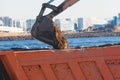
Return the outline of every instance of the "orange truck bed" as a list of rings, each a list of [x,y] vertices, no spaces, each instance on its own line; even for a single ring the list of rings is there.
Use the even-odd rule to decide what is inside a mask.
[[[4,75],[8,75],[9,79],[3,79],[6,80],[120,80],[120,46],[109,46],[105,47],[98,47],[86,48],[76,49],[58,50],[22,50],[24,51],[20,50],[16,51],[12,50],[0,51],[0,59],[6,72],[7,73],[3,73]]]

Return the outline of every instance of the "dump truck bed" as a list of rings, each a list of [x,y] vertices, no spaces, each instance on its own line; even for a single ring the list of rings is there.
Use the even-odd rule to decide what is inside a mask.
[[[87,48],[75,49],[57,50],[18,50],[16,51],[12,50],[0,51],[0,59],[10,79],[11,80],[120,80],[120,46],[118,45],[114,46],[98,47]]]

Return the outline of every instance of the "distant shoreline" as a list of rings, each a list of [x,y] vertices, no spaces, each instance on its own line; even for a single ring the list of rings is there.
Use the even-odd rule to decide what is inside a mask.
[[[30,40],[34,39],[31,35],[30,33],[10,33],[4,32],[0,32],[0,41],[6,41],[11,40],[9,41],[16,40]]]
[[[105,37],[116,36],[120,36],[120,32],[73,32],[75,33],[71,32],[73,33],[68,33],[62,34],[67,38],[74,38],[87,37]],[[16,40],[34,40],[34,39],[31,35],[30,33],[1,33],[0,31],[0,41],[7,41],[11,40],[9,41]]]
[[[120,36],[120,32],[79,32],[75,33],[69,33],[71,34],[67,33],[69,34],[64,34],[65,37],[70,38],[74,38],[87,37],[105,37],[116,36]]]

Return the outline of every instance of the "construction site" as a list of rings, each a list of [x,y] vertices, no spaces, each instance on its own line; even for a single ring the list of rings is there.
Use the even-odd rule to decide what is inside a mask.
[[[87,47],[83,47],[81,46],[73,48],[70,48],[66,37],[62,33],[58,26],[52,19],[59,14],[65,10],[69,7],[70,7],[74,4],[80,1],[81,0],[66,0],[59,5],[57,6],[50,4],[55,0],[50,0],[49,2],[45,3],[43,3],[40,12],[36,18],[36,21],[33,26],[30,34],[33,38],[52,46],[54,48],[41,49],[43,48],[32,49],[20,48],[16,48],[8,50],[0,50],[0,80],[120,80],[120,46],[119,44],[95,46]],[[44,12],[46,8],[49,8],[53,11],[48,14],[43,16]],[[28,35],[26,34],[25,34],[23,35]]]

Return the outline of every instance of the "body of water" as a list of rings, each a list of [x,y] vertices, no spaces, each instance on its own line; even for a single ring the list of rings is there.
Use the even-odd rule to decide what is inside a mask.
[[[78,46],[94,46],[107,44],[120,43],[120,37],[91,37],[87,38],[68,38],[68,41],[71,49],[72,48]],[[5,50],[13,48],[31,48],[29,49],[36,48],[52,48],[52,46],[46,44],[37,40],[21,40],[17,41],[0,41],[0,50]]]

